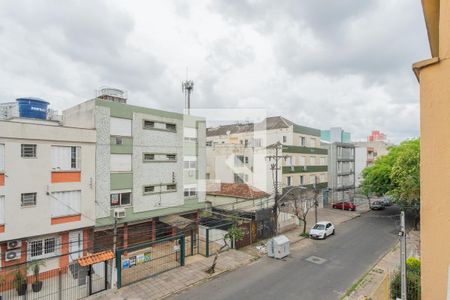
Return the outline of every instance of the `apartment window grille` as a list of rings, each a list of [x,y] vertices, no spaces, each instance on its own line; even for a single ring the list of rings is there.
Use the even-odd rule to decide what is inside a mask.
[[[21,157],[26,158],[36,158],[37,150],[37,145],[35,144],[22,144],[21,147]]]
[[[144,186],[144,193],[154,193],[155,191],[155,186],[153,185],[147,185],[149,186]]]
[[[144,153],[144,161],[154,161],[155,159],[155,154],[148,153]]]
[[[22,207],[26,207],[35,206],[37,202],[37,193],[25,193],[21,194],[21,205]]]
[[[167,154],[167,156],[166,154],[167,160],[172,161],[176,161],[176,154]]]
[[[187,197],[195,197],[197,194],[197,188],[195,187],[192,187],[188,188],[184,188],[184,196]]]
[[[151,129],[155,128],[155,123],[154,121],[144,120],[144,129]]]
[[[170,131],[174,131],[175,133],[176,129],[176,124],[168,123],[166,123],[166,129]]]
[[[175,191],[176,189],[176,184],[169,184],[171,185],[167,185],[166,188],[167,191]]]

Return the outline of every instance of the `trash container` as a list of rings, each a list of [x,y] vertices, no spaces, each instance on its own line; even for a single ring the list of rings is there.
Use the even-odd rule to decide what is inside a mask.
[[[272,238],[273,242],[273,248],[274,256],[272,257],[279,259],[283,258],[289,255],[289,240],[285,235],[282,235]]]

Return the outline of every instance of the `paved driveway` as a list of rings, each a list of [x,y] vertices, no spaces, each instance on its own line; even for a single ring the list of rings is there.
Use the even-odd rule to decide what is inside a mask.
[[[338,226],[335,235],[323,241],[303,241],[298,244],[308,243],[295,250],[296,246],[286,260],[275,260],[265,257],[250,266],[231,272],[197,287],[192,288],[173,297],[171,299],[271,299],[303,299],[307,300],[328,299],[336,299],[376,262],[398,239],[398,209],[393,206],[383,211],[366,213],[359,217]]]

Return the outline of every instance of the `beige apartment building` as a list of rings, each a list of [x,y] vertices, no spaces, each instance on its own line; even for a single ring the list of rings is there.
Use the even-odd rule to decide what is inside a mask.
[[[449,199],[450,191],[450,128],[449,124],[450,116],[450,0],[429,0],[422,2],[432,58],[414,64],[413,68],[420,84],[421,134],[421,257],[422,261],[421,270],[421,283],[422,299],[433,299],[437,300],[450,299],[450,203]]]

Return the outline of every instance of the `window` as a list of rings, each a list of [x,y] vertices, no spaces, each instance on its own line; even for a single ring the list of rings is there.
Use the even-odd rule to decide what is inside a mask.
[[[300,146],[306,146],[306,138],[304,137],[300,137]]]
[[[257,147],[261,147],[262,145],[262,139],[260,138],[256,139],[254,139],[254,146]]]
[[[132,168],[132,155],[130,154],[111,154],[110,157],[110,168],[111,172],[131,172]]]
[[[144,186],[144,194],[150,193],[154,193],[155,191],[155,186],[153,185],[147,185],[149,186]]]
[[[299,161],[300,165],[301,166],[305,166],[306,165],[305,162],[305,157],[304,156],[300,156],[300,163]]]
[[[21,157],[26,158],[36,158],[36,154],[37,146],[36,144],[22,144],[21,147]]]
[[[248,146],[249,142],[248,144],[248,139],[245,139],[244,143],[245,147],[249,147]]]
[[[184,189],[184,196],[187,197],[195,197],[197,194],[197,187],[195,186],[185,186]]]
[[[5,224],[5,196],[0,196],[0,224]]]
[[[187,142],[197,142],[197,129],[195,128],[191,128],[185,127],[184,130],[184,140]]]
[[[123,143],[122,137],[115,137],[115,144],[118,145],[122,145]]]
[[[42,238],[34,240],[28,241],[28,254],[30,258],[30,260],[38,259],[50,257],[57,255],[58,255],[58,239],[55,237],[48,237],[46,238]]]
[[[168,123],[166,123],[166,129],[170,131],[176,131],[176,124]]]
[[[242,166],[242,163],[243,165],[245,158],[244,160],[244,156],[240,155],[236,155],[235,158],[235,166],[237,167]]]
[[[245,156],[244,159],[245,164],[248,164],[249,162],[249,157],[247,156]]]
[[[184,159],[184,168],[185,170],[189,170],[196,169],[197,167],[197,157],[195,156],[185,156]]]
[[[320,182],[325,182],[325,177],[322,173],[320,176]]]
[[[167,160],[172,161],[176,161],[176,154],[167,154],[167,156],[166,154]]]
[[[166,190],[169,191],[176,191],[176,184],[170,184],[166,186]]]
[[[283,143],[286,143],[287,142],[287,138],[288,137],[284,136],[281,138],[283,139]]]
[[[110,196],[110,202],[112,207],[116,206],[120,206],[131,205],[131,192],[123,192],[121,193],[112,193]]]
[[[154,161],[155,159],[155,154],[148,153],[144,153],[144,161]]]
[[[4,144],[0,144],[0,172],[3,172],[4,170],[4,163],[5,161],[4,156],[5,150],[4,152],[5,147]]]
[[[315,182],[315,176],[314,175],[310,175],[310,176],[309,180],[310,184],[314,184]]]
[[[316,164],[316,158],[314,157],[310,157],[310,164],[311,166],[315,166]]]
[[[81,214],[81,191],[65,191],[61,192],[53,192],[51,195],[51,217],[59,217],[66,216],[77,215]]]
[[[80,153],[81,148],[73,146],[52,146],[52,170],[71,170],[80,168]]]
[[[234,183],[244,183],[242,174],[236,174],[235,172],[234,177]]]
[[[310,141],[309,146],[311,147],[315,147],[316,145],[316,139],[314,138],[310,138]]]
[[[326,162],[324,157],[321,157],[320,160],[320,165],[323,165],[321,166],[326,165]]]
[[[206,146],[208,147],[212,146],[212,141],[206,141]]]
[[[300,175],[300,185],[304,185],[304,176],[302,175]]]
[[[292,184],[291,179],[292,181],[292,177],[291,176],[287,176],[287,186],[291,186]]]
[[[151,129],[155,128],[155,122],[153,121],[144,120],[144,124],[143,128],[146,129]]]
[[[132,120],[128,119],[111,117],[110,122],[110,135],[113,136],[132,136]]]
[[[35,206],[37,201],[37,193],[24,193],[22,194],[21,195],[21,206],[24,207]]]

